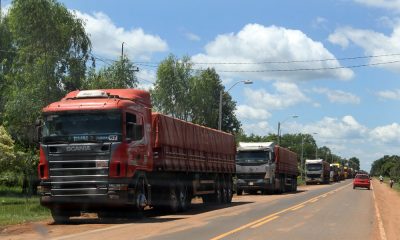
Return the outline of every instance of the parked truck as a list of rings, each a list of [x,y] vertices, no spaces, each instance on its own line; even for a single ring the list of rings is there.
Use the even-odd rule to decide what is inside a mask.
[[[339,169],[337,165],[335,164],[330,164],[330,181],[333,182],[338,182],[339,180]]]
[[[306,184],[310,184],[314,183],[327,184],[330,182],[330,164],[322,159],[317,159],[311,160],[307,159],[305,162],[306,166]]]
[[[40,181],[38,189],[41,194],[40,203],[50,209],[55,222],[67,222],[71,216],[80,215],[82,211],[95,212],[101,217],[123,212],[142,212],[146,206],[165,208],[173,212],[187,210],[194,196],[201,196],[206,203],[231,203],[233,188],[232,178],[235,171],[235,141],[233,135],[180,120],[157,113],[152,113],[150,95],[146,91],[131,89],[110,89],[104,90],[75,91],[68,94],[62,99],[43,108],[42,120],[38,121],[37,133],[40,144],[40,159],[38,170]]]
[[[242,195],[243,191],[250,193],[257,193],[259,190],[263,193],[271,193],[275,192],[280,193],[297,190],[297,178],[298,174],[297,157],[296,153],[279,146],[272,142],[240,142],[238,145],[236,158],[237,194]]]

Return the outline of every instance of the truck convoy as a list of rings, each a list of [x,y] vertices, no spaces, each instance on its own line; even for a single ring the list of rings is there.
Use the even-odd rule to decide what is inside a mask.
[[[297,178],[298,174],[297,157],[296,153],[279,146],[272,142],[240,142],[238,145],[236,158],[237,194],[242,195],[243,191],[253,194],[261,190],[262,193],[271,193],[275,192],[280,193],[297,190]]]
[[[306,166],[306,184],[318,183],[323,184],[328,184],[330,181],[330,164],[322,159],[308,160],[308,158],[305,162]]]
[[[98,212],[100,217],[119,212],[140,212],[147,206],[161,207],[174,211],[182,211],[187,209],[194,195],[202,197],[204,202],[213,203],[231,203],[233,188],[232,178],[235,171],[235,140],[231,134],[190,123],[157,113],[152,113],[150,95],[146,91],[131,89],[109,89],[101,90],[74,91],[68,94],[62,99],[43,108],[42,120],[38,122],[38,139],[40,143],[40,159],[38,170],[40,181],[38,189],[41,194],[40,203],[50,209],[55,222],[67,222],[71,216],[80,215],[81,211]],[[284,165],[276,168],[280,181],[290,176],[286,174],[288,166]],[[278,159],[291,153],[275,153]],[[273,152],[264,151],[269,154],[265,159],[273,159]],[[297,173],[292,170],[290,177],[294,177]]]

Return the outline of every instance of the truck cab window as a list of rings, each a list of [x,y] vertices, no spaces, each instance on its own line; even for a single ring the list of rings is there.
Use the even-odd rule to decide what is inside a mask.
[[[126,114],[126,137],[127,141],[137,141],[142,139],[143,137],[143,125],[137,121],[139,120],[135,114],[127,113]]]

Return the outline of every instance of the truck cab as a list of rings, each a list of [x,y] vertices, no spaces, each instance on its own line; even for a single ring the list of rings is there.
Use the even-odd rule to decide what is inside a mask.
[[[271,142],[248,143],[240,142],[237,149],[236,162],[237,188],[237,192],[240,196],[243,190],[250,193],[255,193],[259,190],[265,190],[275,177],[274,174],[274,157],[274,150],[275,144]]]

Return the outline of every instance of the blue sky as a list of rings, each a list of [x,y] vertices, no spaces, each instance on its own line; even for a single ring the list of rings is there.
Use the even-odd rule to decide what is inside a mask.
[[[286,120],[282,125],[282,133],[318,133],[315,137],[319,146],[327,145],[335,153],[347,158],[354,156],[360,158],[362,168],[369,170],[371,162],[387,154],[399,154],[400,134],[400,122],[398,109],[400,96],[400,59],[400,48],[400,0],[370,0],[244,1],[174,1],[148,1],[62,0],[66,7],[76,11],[77,16],[85,19],[87,32],[91,35],[94,54],[104,59],[115,59],[119,56],[121,43],[125,41],[125,52],[135,62],[150,62],[151,66],[140,65],[139,79],[143,88],[150,88],[149,82],[155,82],[155,64],[171,53],[178,56],[189,55],[195,63],[243,63],[239,64],[196,64],[194,68],[215,67],[227,88],[237,81],[248,79],[254,81],[254,85],[238,85],[230,91],[238,106],[237,114],[246,132],[264,135],[270,132],[276,132],[278,122]],[[305,71],[275,71],[301,69],[321,69]],[[377,65],[354,68],[345,67],[371,64]],[[287,118],[292,115],[300,115],[297,119]],[[11,2],[3,0],[3,7]],[[362,57],[354,60],[345,58]]]

